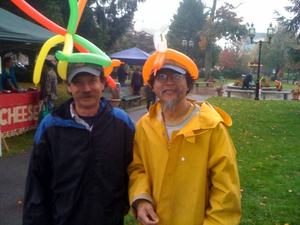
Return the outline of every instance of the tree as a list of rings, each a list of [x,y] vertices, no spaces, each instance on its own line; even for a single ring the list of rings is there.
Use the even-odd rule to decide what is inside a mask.
[[[189,53],[188,55],[193,58],[196,63],[199,67],[204,67],[204,53],[201,49],[197,48],[197,44],[199,42],[199,38],[197,36],[197,32],[202,29],[204,22],[205,24],[205,19],[207,15],[204,12],[204,6],[202,2],[198,0],[183,0],[180,4],[177,12],[174,16],[167,35],[168,47],[178,50],[185,53],[187,50],[182,47],[182,40],[190,41],[191,39],[195,43],[196,47],[192,48],[193,49],[188,49]]]
[[[285,7],[286,11],[295,15],[295,17],[290,19],[288,19],[285,17],[281,15],[276,11],[277,15],[279,16],[277,19],[286,29],[289,33],[296,34],[298,34],[298,39],[300,39],[300,33],[298,32],[300,28],[300,0],[288,0],[294,5]]]
[[[228,68],[232,69],[236,63],[235,58],[236,52],[235,50],[231,48],[225,48],[221,53],[220,51],[219,62],[217,65],[220,69],[221,71],[227,68]]]
[[[101,33],[108,35],[102,43],[104,49],[109,50],[116,42],[120,38],[126,33],[128,29],[131,25],[134,15],[134,14],[137,9],[137,3],[146,1],[144,0],[106,0],[98,1],[97,0],[93,1],[96,5],[94,9],[95,15],[95,20],[97,25],[100,29]]]
[[[227,77],[236,78],[240,78],[241,74],[245,74],[249,69],[248,66],[249,58],[250,58],[248,54],[245,54],[245,52],[241,50],[242,46],[241,42],[236,42],[234,45],[229,48],[225,48],[220,54],[219,59],[219,63],[217,63],[216,67],[218,67],[221,72],[223,76]]]
[[[289,19],[281,15],[277,12],[276,12],[278,16],[277,21],[281,23],[287,32],[297,36],[298,42],[300,38],[300,32],[299,34],[300,28],[300,0],[290,0],[290,2],[294,5],[285,7],[286,11],[293,14],[294,16],[293,18]],[[300,53],[300,49],[298,48],[291,47],[288,51],[289,58],[292,62],[292,64],[298,64],[300,61],[300,56],[299,58]]]
[[[131,24],[134,14],[137,9],[137,3],[146,1],[144,0],[89,0],[87,3],[77,30],[77,34],[89,40],[105,51],[111,48],[118,39],[123,36]],[[28,3],[38,11],[62,27],[67,28],[70,13],[69,2],[66,0],[27,0]],[[10,1],[0,1],[0,7],[2,7],[13,13],[38,24],[38,22],[34,21]]]
[[[234,41],[240,40],[243,35],[247,34],[247,31],[245,25],[241,25],[242,18],[237,18],[237,14],[231,11],[236,8],[232,5],[227,3],[223,6],[216,10],[217,0],[213,0],[213,5],[207,18],[203,29],[198,32],[198,35],[200,39],[199,46],[202,50],[205,50],[205,79],[210,79],[211,73],[213,55],[212,54],[212,47],[215,42],[223,37],[227,38]]]
[[[290,49],[297,45],[296,38],[295,36],[290,34],[286,32],[286,30],[283,26],[279,26],[277,31],[274,35],[272,39],[271,43],[269,46],[268,44],[262,45],[261,56],[261,62],[264,66],[265,71],[270,73],[271,74],[274,68],[275,70],[275,75],[274,79],[277,79],[277,76],[280,70],[284,70],[285,66],[290,60],[288,57],[289,48]]]
[[[148,53],[155,51],[153,40],[153,36],[148,34],[144,32],[137,32],[131,27],[121,38],[120,37],[111,49],[110,48],[110,53],[111,53],[115,52],[134,47],[136,47]]]

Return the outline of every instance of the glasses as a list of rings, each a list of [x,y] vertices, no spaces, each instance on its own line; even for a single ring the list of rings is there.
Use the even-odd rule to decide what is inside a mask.
[[[170,75],[162,74],[158,74],[155,76],[155,80],[160,83],[163,83],[167,81],[167,80],[169,76],[174,83],[178,83],[178,82],[182,81],[185,75],[181,74],[174,74]]]

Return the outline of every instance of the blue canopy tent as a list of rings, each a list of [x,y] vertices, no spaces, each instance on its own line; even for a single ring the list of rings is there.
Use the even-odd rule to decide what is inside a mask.
[[[134,47],[132,48],[118,52],[111,54],[110,57],[112,59],[118,59],[123,62],[128,64],[139,65],[143,65],[150,55],[136,47]]]

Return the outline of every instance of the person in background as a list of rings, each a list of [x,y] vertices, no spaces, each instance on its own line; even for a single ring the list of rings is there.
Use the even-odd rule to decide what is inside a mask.
[[[273,81],[276,83],[276,87],[275,85],[277,91],[281,91],[283,87],[282,82],[277,80]]]
[[[131,85],[132,86],[133,86],[134,95],[140,95],[140,90],[143,85],[143,78],[141,72],[141,67],[139,66],[137,66],[134,73],[132,74]]]
[[[145,92],[146,90],[147,102],[147,110],[149,111],[150,106],[154,104],[156,101],[156,96],[154,92],[150,86],[146,85]]]
[[[129,195],[132,212],[140,223],[146,225],[169,224],[176,225],[191,224],[198,225],[207,224],[238,225],[241,215],[241,200],[239,179],[236,158],[236,151],[227,129],[232,124],[232,120],[227,113],[220,109],[211,105],[207,102],[197,102],[186,97],[198,76],[198,72],[195,72],[196,65],[190,69],[193,60],[187,58],[189,68],[179,62],[165,59],[163,66],[155,72],[148,74],[143,73],[145,83],[152,87],[159,100],[150,109],[137,123],[134,144],[133,160],[127,169],[130,177],[129,186]]]
[[[244,77],[243,82],[242,89],[243,91],[246,87],[246,90],[249,90],[249,85],[252,81],[252,72],[250,72]]]
[[[54,106],[54,101],[58,98],[57,93],[57,76],[54,70],[53,71],[53,66],[54,66],[51,61],[46,59],[43,66],[41,79],[40,84],[41,91],[40,92],[40,100],[44,101],[42,102],[44,103],[48,103],[48,108],[49,106],[50,111],[52,111]]]
[[[125,81],[127,76],[128,76],[128,74],[125,70],[124,67],[125,63],[124,65],[123,62],[117,70],[117,74],[118,82],[120,83],[121,87],[125,85]]]
[[[18,89],[19,89],[15,75],[15,72],[13,66],[13,59],[10,57],[5,57],[2,64],[2,73],[0,76],[0,90],[12,90],[13,88],[13,86]]]
[[[63,103],[44,118],[39,126],[35,136],[33,149],[27,176],[23,214],[23,225],[33,224],[70,225],[92,225],[96,224],[115,225],[123,225],[123,218],[129,209],[128,192],[128,175],[126,169],[132,160],[132,151],[135,128],[133,123],[127,114],[122,110],[112,107],[107,99],[100,97],[107,81],[101,66],[86,63],[74,64],[69,64],[70,66],[67,71],[67,78],[66,87],[72,98]]]

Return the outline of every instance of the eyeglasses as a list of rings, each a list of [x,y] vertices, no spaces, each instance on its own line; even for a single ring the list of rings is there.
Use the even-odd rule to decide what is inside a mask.
[[[178,82],[182,81],[185,75],[181,74],[174,74],[170,75],[162,74],[158,74],[155,76],[155,80],[160,83],[163,83],[167,81],[167,80],[169,76],[174,83],[178,83]]]

